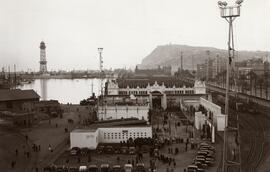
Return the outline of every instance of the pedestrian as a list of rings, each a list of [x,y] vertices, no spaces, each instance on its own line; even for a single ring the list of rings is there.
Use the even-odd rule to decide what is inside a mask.
[[[28,159],[29,157],[30,159],[30,152],[29,151],[26,153]]]
[[[18,156],[18,149],[16,149],[15,152],[16,156]]]
[[[88,155],[88,162],[91,162],[91,157],[92,156]]]
[[[39,170],[37,166],[36,168],[36,172],[40,171]]]
[[[176,163],[174,159],[173,166],[174,164],[174,169],[176,167]]]
[[[233,156],[233,160],[236,160],[236,149],[234,148],[232,152]]]
[[[14,168],[14,161],[12,161],[11,164],[11,168]]]
[[[167,165],[166,172],[170,172],[169,167]]]

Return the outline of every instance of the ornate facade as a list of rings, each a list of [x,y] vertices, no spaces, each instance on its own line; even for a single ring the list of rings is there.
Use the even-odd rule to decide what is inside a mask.
[[[138,79],[116,80],[112,80],[107,82],[106,95],[108,97],[130,97],[137,100],[141,102],[148,102],[151,109],[153,105],[153,101],[160,101],[160,104],[163,109],[167,109],[167,101],[170,100],[176,102],[180,101],[181,98],[192,97],[199,97],[206,94],[206,90],[205,83],[200,81],[195,81],[194,85],[182,82],[178,79],[172,78],[168,79],[153,78],[149,79]]]

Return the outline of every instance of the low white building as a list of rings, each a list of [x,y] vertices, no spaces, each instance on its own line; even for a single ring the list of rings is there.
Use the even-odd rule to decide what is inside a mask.
[[[221,111],[221,107],[203,98],[200,99],[200,103],[207,111],[207,112],[206,118],[211,121],[216,128],[217,131],[224,131],[225,125],[225,117],[226,117]]]
[[[70,134],[70,145],[71,147],[88,148],[93,150],[96,149],[99,143],[120,143],[120,141],[126,141],[131,138],[134,140],[134,139],[139,138],[152,138],[152,128],[151,126],[146,124],[146,121],[138,120],[123,121],[119,120],[116,120],[112,122],[101,123],[91,126],[91,128],[78,129],[74,129]]]
[[[130,138],[134,139],[133,140],[137,138],[152,138],[152,127],[150,126],[134,126],[126,127],[122,126],[124,127],[113,127],[99,128],[99,142],[102,143],[120,143],[120,141],[126,141]]]
[[[70,144],[71,148],[73,147],[77,147],[81,148],[86,147],[90,149],[96,149],[97,146],[99,142],[98,138],[99,134],[99,131],[96,129],[74,129],[70,134]]]

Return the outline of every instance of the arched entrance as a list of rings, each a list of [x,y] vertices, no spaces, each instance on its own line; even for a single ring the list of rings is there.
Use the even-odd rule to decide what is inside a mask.
[[[160,109],[162,106],[161,102],[163,94],[162,96],[161,92],[157,91],[153,91],[152,93],[151,91],[152,97],[152,105],[153,109]]]

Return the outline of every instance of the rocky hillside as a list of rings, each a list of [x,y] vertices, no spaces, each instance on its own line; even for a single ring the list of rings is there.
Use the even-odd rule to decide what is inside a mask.
[[[180,58],[181,50],[183,53],[183,68],[186,69],[192,69],[192,68],[196,69],[197,64],[199,64],[203,63],[208,56],[207,52],[208,50],[212,58],[216,57],[218,53],[220,58],[226,58],[227,56],[227,50],[224,50],[211,47],[198,47],[183,45],[179,45],[171,44],[169,45],[163,45],[159,46],[153,50],[150,54],[143,59],[141,65],[140,63],[139,68],[155,68],[159,65],[164,66],[172,65],[170,66],[180,66],[181,62]],[[268,52],[264,51],[238,51],[240,52],[236,52],[236,61],[240,61],[253,58],[264,58]]]

